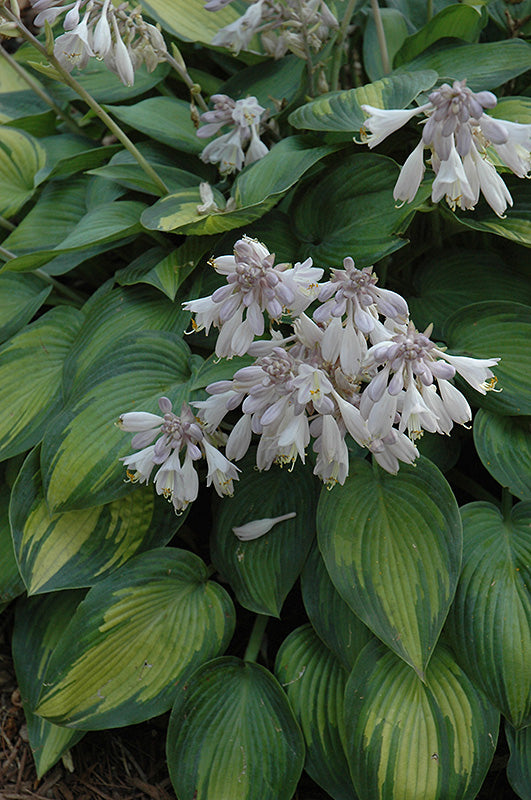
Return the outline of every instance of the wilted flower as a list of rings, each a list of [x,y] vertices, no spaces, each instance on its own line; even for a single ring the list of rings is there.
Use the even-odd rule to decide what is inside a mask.
[[[409,203],[414,199],[424,174],[423,152],[425,147],[430,149],[432,154],[431,163],[436,175],[432,188],[432,200],[436,202],[445,197],[452,210],[458,206],[465,210],[473,210],[481,193],[498,216],[503,216],[508,204],[512,205],[511,195],[489,157],[488,149],[492,147],[502,162],[519,177],[527,177],[531,167],[531,125],[523,125],[489,117],[483,110],[496,107],[497,101],[495,95],[487,91],[474,93],[466,85],[466,80],[454,81],[453,85],[443,84],[429,95],[429,102],[412,110],[383,110],[365,104],[361,107],[368,116],[363,131],[369,147],[373,148],[416,115],[423,113],[427,118],[420,141],[404,164],[394,189],[394,199]]]
[[[142,412],[131,412],[121,415],[117,424],[122,430],[135,433],[132,440],[132,447],[142,449],[121,459],[127,468],[128,479],[132,482],[147,483],[155,466],[159,467],[154,479],[156,491],[172,502],[176,512],[182,511],[197,498],[199,483],[194,463],[204,457],[207,461],[207,485],[213,484],[219,495],[232,494],[234,480],[238,479],[238,469],[217,450],[210,438],[187,404],[183,404],[179,416],[173,413],[171,401],[163,396],[158,403],[163,416]],[[185,449],[184,462],[179,453]],[[155,444],[150,443],[159,436]]]
[[[270,531],[276,524],[296,517],[296,512],[291,512],[274,518],[265,518],[253,520],[240,526],[236,526],[232,528],[233,532],[240,541],[250,541],[261,537]]]

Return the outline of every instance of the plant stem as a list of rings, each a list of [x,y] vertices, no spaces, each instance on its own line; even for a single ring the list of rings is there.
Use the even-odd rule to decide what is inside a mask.
[[[22,37],[36,48],[54,68],[64,82],[78,94],[116,137],[133,156],[144,171],[156,185],[163,196],[169,193],[168,187],[140,152],[118,124],[114,121],[92,96],[62,66],[53,54],[49,54],[44,46],[24,25],[17,17],[4,7],[0,7],[0,15],[9,21],[15,23]]]
[[[513,497],[511,493],[508,488],[504,487],[502,490],[501,507],[503,517],[506,522],[510,521],[513,504]]]
[[[428,22],[432,19],[433,15],[433,0],[427,0],[427,22]]]
[[[0,47],[0,54],[10,65],[13,69],[28,85],[32,91],[44,101],[67,126],[69,130],[76,134],[80,133],[79,127],[75,122],[44,90],[8,52],[2,47]]]
[[[8,261],[16,257],[12,252],[1,246],[0,247],[0,257],[7,261]]]
[[[383,25],[380,9],[378,4],[378,0],[371,0],[371,5],[373,12],[377,35],[382,61],[382,67],[385,74],[390,74],[391,69]]]
[[[339,88],[339,77],[342,61],[345,41],[348,33],[348,29],[354,8],[358,0],[349,0],[346,10],[341,22],[336,42],[336,50],[333,61],[330,87],[333,92]]]
[[[493,504],[497,506],[499,502],[496,497],[474,480],[467,475],[454,468],[455,469],[450,470],[447,476],[448,480],[456,485],[477,500],[482,500]]]
[[[16,225],[2,216],[0,214],[0,227],[1,227],[11,232],[11,231],[15,230],[16,226]]]
[[[269,616],[265,615],[257,614],[244,656],[244,661],[248,661],[255,662],[260,650],[265,629],[269,620]]]
[[[201,87],[192,80],[185,67],[178,62],[175,58],[166,52],[165,59],[179,75],[190,91],[192,97],[204,111],[208,111],[208,106],[201,94]]]
[[[306,23],[304,19],[304,12],[301,0],[298,0],[299,16],[301,23],[305,54],[306,56],[306,62],[308,77],[308,83],[309,95],[313,98],[315,95],[314,74],[314,70],[311,52],[309,46],[307,32],[308,34]]]

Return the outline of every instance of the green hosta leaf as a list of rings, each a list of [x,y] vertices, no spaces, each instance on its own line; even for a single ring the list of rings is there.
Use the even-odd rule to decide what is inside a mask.
[[[91,299],[84,323],[75,341],[70,355],[65,365],[65,382],[68,388],[87,374],[91,365],[107,351],[109,359],[112,359],[113,348],[117,340],[126,335],[148,330],[161,330],[181,334],[189,324],[190,317],[189,312],[183,311],[179,304],[171,302],[152,289],[145,287],[119,288],[100,295],[95,299]]]
[[[185,683],[181,681],[169,723],[167,745],[167,761],[171,779],[178,797],[203,800],[291,800],[303,767],[304,757],[303,738],[287,699],[279,684],[264,667],[232,657],[224,657],[203,665]]]
[[[149,230],[157,230],[165,232],[184,233],[194,235],[213,235],[245,225],[263,215],[277,202],[275,198],[251,207],[245,206],[232,211],[222,213],[218,212],[202,215],[198,213],[197,208],[203,202],[200,195],[199,186],[180,190],[163,198],[144,211],[141,218],[142,225]],[[224,199],[218,191],[214,189],[214,198],[219,207],[223,209],[225,205]]]
[[[107,110],[115,117],[127,125],[147,135],[152,139],[168,145],[178,150],[197,155],[204,147],[204,140],[199,139],[196,134],[196,130],[192,122],[189,103],[175,98],[167,97],[151,97],[133,105],[108,106]]]
[[[477,44],[449,46],[446,42],[443,48],[435,46],[407,64],[407,70],[434,70],[438,73],[440,82],[466,78],[469,88],[476,92],[481,90],[494,89],[528,70],[531,53],[531,45],[520,39],[509,39],[504,41]]]
[[[141,4],[148,15],[154,17],[167,32],[181,39],[209,44],[214,36],[220,28],[234,21],[244,13],[247,7],[241,0],[237,0],[214,13],[204,10],[204,0],[141,0]]]
[[[411,669],[380,643],[371,641],[361,654],[347,683],[345,701],[347,755],[355,787],[363,800],[411,800],[413,786],[415,797],[425,800],[473,800],[478,792],[495,751],[499,722],[499,715],[461,670],[445,648],[437,647],[426,672],[426,684],[422,683]]]
[[[1,479],[0,486],[0,612],[16,597],[24,591],[24,586],[15,557],[8,514],[10,495],[10,488],[7,484],[3,468],[0,474]]]
[[[160,197],[160,187],[146,175],[137,163],[112,163],[96,169],[90,170],[89,174],[94,175],[124,187],[150,194]],[[184,170],[151,162],[156,173],[165,183],[172,194],[190,186],[198,186],[201,181],[199,176]]]
[[[113,241],[141,231],[140,218],[146,205],[137,201],[121,201],[119,202],[105,203],[87,212],[71,232],[55,249],[59,251],[65,251],[85,248],[92,244]]]
[[[26,450],[39,442],[52,417],[62,407],[62,376],[63,364],[82,321],[82,313],[68,306],[60,306],[49,311],[6,343],[0,349],[0,405],[7,410],[0,419],[0,456],[2,460]]]
[[[309,470],[297,464],[290,475],[277,467],[260,473],[253,469],[253,459],[249,458],[240,465],[242,472],[233,498],[225,499],[219,504],[211,546],[211,557],[216,567],[229,581],[240,603],[256,613],[279,616],[284,600],[300,573],[315,535],[314,520],[315,509],[312,501],[316,494],[315,478]],[[263,537],[247,542],[238,540],[231,529],[256,519],[273,518],[295,511],[296,517],[277,524]]]
[[[494,478],[503,486],[508,488],[512,494],[523,500],[531,500],[531,431],[529,418],[521,417],[514,418],[503,416],[481,409],[474,419],[474,442],[482,463]]]
[[[16,276],[9,273],[0,275],[0,342],[4,341],[25,326],[47,299],[52,287],[36,275],[20,275]]]
[[[277,143],[268,154],[243,171],[236,180],[233,192],[237,205],[250,206],[260,203],[272,196],[281,195],[297,183],[304,173],[311,167],[319,161],[336,150],[336,146],[330,145],[317,145],[312,138],[298,135],[286,138]]]
[[[202,258],[210,249],[209,240],[205,237],[187,237],[181,246],[168,253],[159,247],[145,253],[125,268],[116,273],[116,281],[122,285],[130,285],[140,283],[149,284],[162,291],[172,302],[181,284],[185,281],[198,265]]]
[[[37,139],[22,131],[4,126],[0,128],[0,214],[6,217],[13,216],[26,202],[33,195],[35,186],[34,179],[37,172],[44,166],[46,158],[45,151]]]
[[[276,676],[286,691],[292,708],[302,730],[306,744],[305,771],[336,800],[352,800],[356,797],[344,752],[345,724],[343,711],[345,687],[348,674],[331,651],[320,640],[309,624],[295,630],[285,639],[277,655],[275,667]]]
[[[439,469],[422,457],[414,466],[403,465],[397,475],[391,475],[361,459],[353,459],[349,476],[344,485],[321,493],[317,516],[319,544],[327,569],[336,588],[350,607],[373,632],[422,676],[437,640],[455,591],[461,560],[461,525],[455,497]]]
[[[423,71],[405,72],[389,76],[355,89],[329,93],[300,107],[290,115],[289,122],[296,128],[335,132],[349,131],[353,133],[362,127],[366,116],[361,109],[362,103],[381,108],[405,108],[422,92],[431,88],[437,79],[437,74],[432,69]]]
[[[380,15],[390,64],[392,64],[396,53],[401,47],[408,34],[407,26],[405,18],[398,10],[389,8],[381,8]],[[370,80],[374,81],[385,76],[386,72],[383,66],[378,39],[378,34],[373,14],[368,19],[363,38],[363,63]]]
[[[398,66],[409,62],[435,42],[444,38],[456,38],[472,42],[477,41],[479,35],[487,20],[473,5],[453,4],[443,9],[437,14],[419,31],[406,39],[396,56],[394,63]]]
[[[42,597],[25,599],[18,602],[13,633],[13,659],[28,728],[29,740],[39,778],[51,768],[65,752],[82,738],[84,733],[70,728],[60,727],[34,714],[42,681],[53,650],[71,619],[84,594],[82,591],[67,591],[52,594]]]
[[[222,587],[208,580],[208,571],[201,559],[188,551],[163,547],[137,556],[91,589],[58,642],[47,668],[36,712],[52,721],[84,729],[102,729],[127,725],[156,716],[171,707],[175,694],[175,681],[224,651],[233,633],[235,616],[231,599]]]
[[[531,124],[531,98],[524,96],[510,96],[498,99],[498,103],[494,108],[489,110],[489,115],[502,120],[507,120],[517,122],[521,124]]]
[[[220,87],[219,92],[226,94],[236,100],[251,96],[256,97],[260,105],[269,110],[270,114],[275,115],[295,98],[301,88],[301,83],[306,63],[295,55],[287,54],[279,60],[270,60],[251,66],[239,71]]]
[[[5,96],[14,93],[22,93],[23,90],[27,95],[31,95],[34,99],[35,106],[39,107],[38,105],[40,101],[38,97],[32,92],[28,90],[28,86],[26,82],[4,58],[0,62],[0,93]]]
[[[481,202],[473,212],[462,212],[454,215],[459,222],[469,228],[494,234],[528,247],[531,246],[531,188],[528,183],[512,175],[504,175],[503,179],[513,197],[513,207],[508,207],[502,218],[498,218],[486,202]]]
[[[510,756],[507,768],[507,775],[509,782],[514,790],[522,800],[531,800],[531,726],[518,731],[516,731],[506,722],[505,730],[510,750]]]
[[[456,354],[481,358],[501,357],[501,361],[493,370],[498,380],[497,387],[501,392],[488,392],[485,396],[477,392],[470,393],[477,404],[501,414],[514,415],[531,415],[531,356],[529,345],[531,334],[531,307],[518,303],[506,301],[476,303],[461,309],[449,318],[445,327],[444,336],[450,351]]]
[[[168,513],[166,508],[155,499],[153,489],[146,487],[108,505],[77,511],[55,514],[49,513],[42,489],[38,448],[28,455],[13,488],[10,507],[10,518],[18,564],[29,594],[34,594],[67,588],[77,588],[90,586],[118,568],[136,553],[165,544],[173,535],[184,519]]]
[[[317,264],[341,265],[346,255],[352,256],[359,267],[371,264],[407,244],[407,240],[398,235],[404,231],[419,205],[429,196],[431,189],[427,184],[421,187],[413,204],[397,208],[392,193],[400,169],[391,159],[372,154],[358,152],[345,157],[335,166],[301,187],[292,204],[291,210],[294,232],[301,242],[298,259],[302,260],[311,256]]]
[[[120,431],[115,424],[121,414],[134,409],[158,413],[157,399],[165,395],[174,402],[178,413],[182,404],[188,397],[189,387],[186,382],[191,374],[189,362],[190,350],[181,338],[169,333],[146,331],[125,336],[113,343],[94,364],[84,380],[80,380],[65,409],[50,424],[43,442],[41,457],[42,478],[48,506],[52,512],[67,511],[102,505],[122,497],[130,491],[130,485],[124,482],[124,468],[118,459],[132,452],[129,436]]]
[[[495,506],[482,502],[474,502],[462,507],[464,547],[463,567],[454,602],[448,619],[447,630],[458,661],[473,681],[484,690],[489,698],[516,728],[531,724],[531,674],[529,668],[531,657],[531,599],[529,593],[531,578],[531,503],[519,503],[505,520]]]
[[[316,545],[314,545],[305,564],[301,577],[301,588],[305,608],[313,627],[321,639],[339,659],[345,668],[350,671],[354,664],[359,653],[372,637],[372,633],[350,609],[335,588],[326,570],[324,562]]]
[[[531,304],[531,287],[525,270],[516,263],[505,263],[496,252],[489,251],[460,249],[441,253],[432,253],[415,273],[416,292],[414,297],[408,296],[410,311],[418,329],[422,330],[433,321],[437,337],[441,336],[446,320],[456,311],[472,303],[487,300],[513,300],[516,296],[520,302]]]
[[[316,146],[307,137],[293,136],[278,142],[266,156],[245,169],[236,180],[233,191],[237,207],[234,211],[204,215],[198,215],[197,208],[202,202],[198,188],[186,189],[163,198],[145,211],[142,217],[142,224],[148,229],[210,235],[239,227],[263,216],[300,178],[310,167],[335,150],[336,146]],[[214,198],[220,208],[224,208],[224,197],[214,189]]]

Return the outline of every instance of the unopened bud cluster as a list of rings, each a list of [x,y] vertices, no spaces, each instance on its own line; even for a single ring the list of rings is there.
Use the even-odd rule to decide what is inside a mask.
[[[264,51],[276,59],[283,57],[288,51],[303,59],[308,59],[308,51],[318,52],[329,39],[331,32],[338,28],[337,19],[323,0],[254,0],[243,15],[234,22],[222,28],[214,37],[211,44],[225,47],[237,54],[242,50],[248,49],[255,34],[259,34]],[[217,11],[229,4],[232,0],[208,0],[204,6],[206,10]]]
[[[52,24],[61,15],[66,12],[63,22],[64,33],[55,40],[54,55],[63,67],[69,72],[76,67],[83,70],[91,57],[103,60],[108,68],[117,75],[124,84],[130,87],[134,82],[134,72],[145,62],[148,71],[153,71],[158,64],[165,60],[167,51],[164,39],[158,28],[144,21],[138,10],[129,11],[127,2],[116,6],[109,0],[77,0],[73,3],[66,0],[29,0],[37,14],[34,21],[37,26],[44,26],[46,21]]]
[[[437,202],[444,197],[452,209],[473,210],[481,193],[498,216],[502,217],[508,205],[512,205],[512,197],[488,154],[491,147],[498,159],[520,178],[528,177],[531,170],[531,125],[517,123],[491,117],[483,110],[495,108],[497,97],[489,91],[473,92],[466,86],[466,80],[441,85],[429,95],[429,102],[413,109],[388,110],[362,104],[362,109],[368,115],[362,134],[371,149],[418,114],[427,115],[421,139],[404,164],[394,189],[394,200],[412,202],[417,193],[425,171],[424,148],[431,149],[431,165],[436,175],[432,187],[432,201]]]
[[[313,266],[311,258],[297,264],[275,264],[275,257],[262,243],[245,236],[235,244],[233,254],[213,258],[210,263],[227,281],[210,296],[184,303],[184,308],[194,313],[193,330],[217,328],[216,356],[228,359],[246,354],[253,356],[255,362],[236,371],[230,380],[217,381],[206,388],[210,398],[192,403],[198,411],[196,422],[187,406],[180,418],[189,421],[190,460],[197,456],[209,437],[219,437],[218,428],[230,413],[240,409],[241,416],[232,427],[225,444],[226,460],[217,470],[228,477],[214,485],[228,486],[237,475],[232,461],[238,461],[247,453],[254,434],[258,439],[256,463],[259,470],[267,470],[275,463],[293,465],[298,458],[304,463],[310,443],[316,456],[314,471],[328,486],[344,482],[350,469],[346,433],[359,445],[370,450],[377,462],[388,472],[397,473],[400,462],[413,463],[419,454],[414,442],[425,431],[448,434],[456,422],[465,426],[472,416],[467,400],[451,381],[457,372],[480,394],[494,388],[496,380],[490,368],[498,362],[498,358],[480,359],[450,355],[430,339],[431,329],[419,333],[410,319],[406,301],[395,292],[379,287],[371,266],[358,270],[350,257],[345,258],[343,269],[331,269],[330,280],[320,283],[324,270]],[[155,453],[158,459],[167,456],[167,439],[156,453],[151,447],[123,460],[147,481]],[[157,490],[179,492],[180,482],[157,478]],[[181,509],[193,493],[190,489],[186,496],[181,492],[174,504]],[[146,414],[150,429],[160,430],[160,419]],[[124,430],[139,430],[128,425],[128,414],[120,419]],[[320,303],[311,315],[304,313],[316,299]],[[148,441],[134,437],[133,446],[144,446]],[[185,470],[176,458],[170,468]],[[179,448],[186,440],[180,435]]]

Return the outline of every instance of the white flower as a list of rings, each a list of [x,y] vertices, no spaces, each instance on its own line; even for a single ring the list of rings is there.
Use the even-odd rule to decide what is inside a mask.
[[[422,138],[406,160],[401,170],[393,191],[393,198],[398,201],[411,203],[415,197],[422,180],[425,170],[424,160],[423,156],[424,152],[424,144]]]
[[[371,149],[375,147],[383,141],[386,137],[400,128],[415,116],[430,108],[428,104],[412,109],[400,110],[382,109],[365,104],[360,107],[369,118],[365,120],[362,132],[362,137]],[[367,138],[365,130],[368,130],[372,135]]]
[[[88,28],[88,19],[90,12],[86,12],[81,22],[73,29],[57,38],[54,45],[54,54],[57,59],[63,68],[70,72],[76,67],[80,69],[86,66],[90,57],[94,55],[90,41],[91,35]]]
[[[453,210],[457,205],[464,209],[473,208],[478,199],[469,182],[462,162],[453,143],[448,159],[441,162],[432,186],[432,200],[437,203],[444,195],[449,205]]]
[[[237,56],[242,49],[247,49],[262,19],[262,10],[263,0],[255,0],[247,9],[243,15],[233,22],[222,28],[217,33],[212,40],[212,45],[217,46],[227,47]]]
[[[236,526],[232,528],[233,532],[240,541],[249,541],[259,538],[269,532],[276,524],[296,517],[296,512],[292,512],[273,518],[256,519],[241,526]]]
[[[111,47],[112,41],[111,31],[107,16],[107,10],[111,0],[105,0],[100,17],[94,29],[93,44],[94,53],[98,59],[104,59]]]
[[[474,389],[484,395],[489,391],[494,390],[496,385],[497,381],[490,367],[495,365],[499,362],[500,358],[482,359],[478,359],[462,356],[455,356],[434,348],[434,354],[448,362]]]

